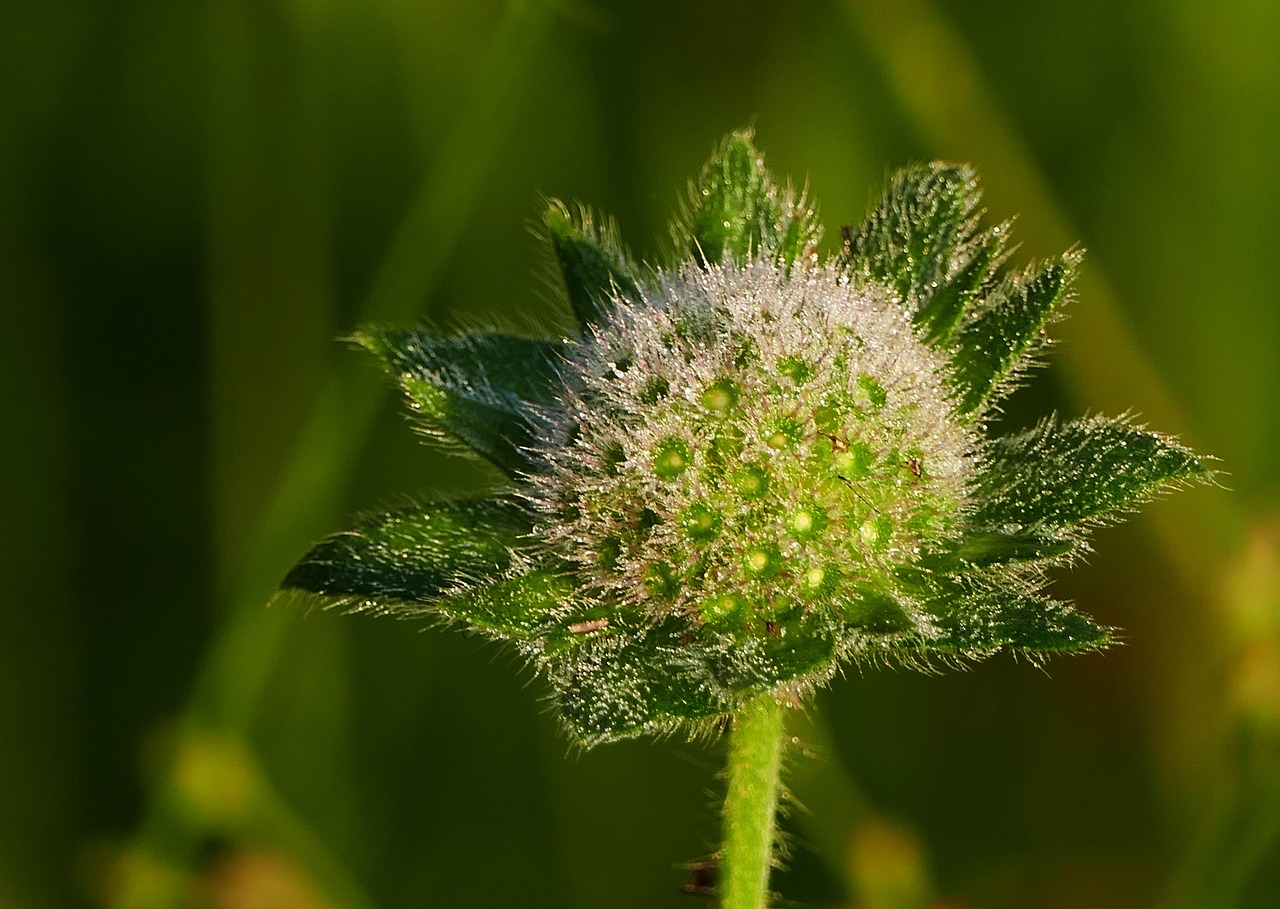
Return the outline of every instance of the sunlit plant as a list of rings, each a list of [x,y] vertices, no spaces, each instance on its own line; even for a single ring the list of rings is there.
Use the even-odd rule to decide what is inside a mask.
[[[1207,477],[1206,463],[1175,442],[1121,419],[1045,420],[1024,432],[990,439],[986,424],[1044,346],[1044,328],[1067,297],[1080,258],[1075,251],[1017,272],[1005,268],[1009,224],[983,225],[975,176],[965,167],[936,163],[899,171],[861,227],[844,232],[839,253],[823,258],[817,209],[802,193],[771,180],[747,132],[729,136],[703,169],[672,227],[673,252],[657,265],[636,263],[620,243],[612,223],[553,201],[545,210],[544,227],[580,332],[556,340],[491,333],[443,336],[422,329],[367,328],[355,337],[396,376],[425,434],[478,454],[503,472],[501,489],[483,498],[442,500],[370,516],[316,545],[289,573],[282,585],[354,611],[441,618],[512,644],[549,679],[566,732],[585,747],[643,733],[728,729],[729,757],[717,898],[722,909],[760,909],[768,903],[785,713],[850,661],[950,666],[1008,649],[1037,661],[1052,653],[1096,650],[1109,644],[1112,631],[1044,593],[1047,571],[1085,552],[1085,533],[1172,483]]]

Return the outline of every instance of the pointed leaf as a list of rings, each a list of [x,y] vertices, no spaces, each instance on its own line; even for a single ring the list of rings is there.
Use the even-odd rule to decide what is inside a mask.
[[[432,613],[463,621],[480,630],[505,636],[523,637],[544,626],[570,592],[568,582],[548,570],[531,571],[517,577],[504,577],[512,567],[511,551],[522,542],[532,523],[520,505],[504,500],[461,500],[432,503],[420,508],[380,513],[363,518],[352,530],[330,536],[313,547],[285,577],[281,589],[309,592],[363,610],[409,616]]]
[[[973,171],[966,167],[935,162],[900,170],[893,177],[883,197],[845,247],[844,264],[851,270],[895,289],[929,342],[948,339],[971,302],[982,296],[1003,256],[1008,224],[978,234],[980,191]]]
[[[431,603],[411,607],[398,605],[389,611],[403,617],[424,616],[437,616],[464,623],[473,630],[504,639],[519,640],[533,639],[548,633],[559,624],[562,616],[570,607],[576,592],[575,586],[562,572],[541,568],[490,583],[482,583],[474,587]]]
[[[786,683],[828,676],[831,672],[842,629],[826,609],[805,610],[792,621],[780,622],[770,628],[762,623],[758,631],[708,648],[707,664],[717,684],[729,699],[739,700]]]
[[[529,467],[523,450],[531,443],[531,405],[550,403],[556,391],[561,346],[554,342],[489,333],[446,338],[415,330],[370,330],[359,333],[353,340],[383,358],[387,368],[397,376],[422,429],[433,438],[461,443],[466,449],[478,453],[512,476]]]
[[[1164,486],[1186,480],[1207,478],[1211,474],[1203,461],[1177,442],[1117,420],[1094,418],[1060,424],[1050,419],[1023,433],[995,440],[987,451],[977,481],[973,519],[992,527],[1059,528],[1082,522],[1099,522],[1112,513],[1148,501]]]
[[[721,699],[697,648],[690,647],[685,638],[685,624],[668,620],[648,627],[604,630],[582,635],[579,644],[552,653],[546,662],[549,677],[560,696],[557,700],[562,718],[571,733],[587,746],[674,728],[681,721],[704,719],[726,713],[732,705]]]
[[[1004,223],[981,234],[973,241],[962,246],[953,257],[953,263],[957,266],[954,274],[930,294],[924,293],[913,318],[927,344],[944,344],[949,341],[966,313],[991,290],[998,267],[1003,263],[1010,226]]]
[[[1072,538],[1040,532],[1004,529],[982,529],[968,531],[944,548],[923,555],[918,564],[925,570],[945,575],[963,572],[971,569],[1026,562],[1039,562],[1059,560],[1070,555],[1080,547],[1080,542]]]
[[[740,266],[751,256],[771,256],[788,265],[815,251],[822,231],[813,207],[800,193],[774,185],[748,130],[731,134],[709,160],[691,190],[687,208],[672,228],[679,257],[690,255],[702,262],[718,264],[727,257]]]
[[[999,591],[970,594],[939,619],[940,636],[928,639],[923,645],[929,649],[953,651],[963,656],[978,657],[1003,649],[1012,649],[1032,655],[1095,650],[1105,647],[1111,640],[1111,630],[1094,622],[1071,606],[1036,595]]]
[[[1024,357],[1040,337],[1044,327],[1055,310],[1064,300],[1080,259],[1079,253],[1071,252],[1041,268],[1033,270],[1007,283],[986,308],[960,327],[951,341],[954,380],[959,397],[956,409],[962,414],[975,414],[1004,388],[1016,374]]]
[[[639,301],[640,293],[628,257],[617,238],[616,228],[609,222],[598,223],[586,209],[572,215],[563,203],[552,199],[544,215],[544,222],[573,312],[583,327],[598,323],[618,297]]]

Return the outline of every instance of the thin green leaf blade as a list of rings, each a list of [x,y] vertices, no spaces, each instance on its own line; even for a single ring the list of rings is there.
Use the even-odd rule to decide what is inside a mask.
[[[567,581],[549,570],[530,570],[513,575],[512,552],[523,542],[532,524],[526,511],[516,503],[500,499],[437,501],[426,506],[369,515],[348,531],[335,534],[317,543],[287,574],[280,589],[305,592],[357,610],[413,617],[432,613],[464,622],[475,628],[498,635],[520,638],[544,627],[571,592]]]
[[[641,296],[628,255],[617,238],[617,231],[611,222],[598,220],[584,208],[573,214],[567,206],[557,200],[551,200],[544,215],[544,224],[565,288],[570,305],[581,326],[586,327],[600,322],[619,297],[639,302]]]
[[[987,450],[977,478],[973,519],[986,525],[1044,530],[1105,521],[1108,516],[1150,500],[1163,488],[1186,481],[1207,479],[1212,474],[1204,460],[1176,441],[1131,425],[1123,419],[1089,418],[1062,424],[1050,419],[1025,432],[995,440]]]
[[[433,439],[460,444],[466,450],[481,455],[512,477],[529,467],[525,452],[531,441],[533,407],[552,402],[557,387],[561,345],[555,342],[490,333],[445,338],[413,329],[377,330],[361,331],[353,340],[382,358],[386,366],[398,379],[421,429]]]
[[[1040,338],[1049,319],[1066,298],[1080,259],[1079,252],[1069,252],[1058,259],[1008,282],[987,307],[960,326],[951,341],[953,376],[958,396],[956,407],[958,412],[965,415],[976,414],[1010,384],[1024,362],[1024,358]]]

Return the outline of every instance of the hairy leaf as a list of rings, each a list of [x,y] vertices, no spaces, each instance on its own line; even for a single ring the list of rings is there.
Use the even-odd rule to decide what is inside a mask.
[[[1069,605],[1036,595],[1004,591],[988,591],[969,595],[953,603],[937,620],[941,635],[929,638],[924,645],[931,650],[952,651],[963,656],[981,656],[997,650],[1010,649],[1034,655],[1094,650],[1105,647],[1111,640],[1111,630],[1096,623]]]
[[[822,234],[813,205],[789,187],[781,188],[774,184],[748,130],[731,134],[709,160],[692,187],[686,210],[671,228],[680,256],[689,255],[698,261],[718,264],[727,257],[741,265],[751,256],[768,256],[789,265],[815,250]]]
[[[1166,485],[1210,475],[1205,463],[1185,447],[1168,438],[1130,425],[1122,420],[1092,418],[1062,424],[1050,419],[1023,433],[995,440],[989,447],[978,475],[973,519],[992,527],[1059,528],[1078,523],[1105,520],[1109,514],[1147,501]]]
[[[895,174],[881,199],[858,230],[849,238],[843,259],[845,266],[896,290],[928,341],[947,340],[971,303],[982,296],[1002,258],[1009,226],[1004,225],[978,233],[980,193],[974,173],[967,167],[937,162],[904,169]]]
[[[580,643],[551,654],[546,661],[548,674],[559,695],[560,715],[575,738],[589,746],[654,731],[670,730],[680,721],[707,719],[727,712],[733,705],[721,699],[699,649],[689,646],[682,622],[666,620],[648,627],[616,629],[584,634]]]
[[[618,297],[639,301],[640,295],[629,260],[616,235],[616,230],[610,222],[597,222],[585,208],[574,214],[561,202],[552,199],[544,215],[544,222],[573,312],[583,327],[599,323]]]
[[[437,502],[418,508],[380,513],[363,518],[353,529],[329,536],[313,547],[288,573],[280,587],[308,592],[373,611],[413,615],[432,610],[495,631],[515,632],[533,627],[565,595],[565,587],[554,575],[543,571],[501,581],[510,569],[512,549],[522,542],[532,523],[521,506],[504,500],[457,500]]]
[[[1002,389],[1005,379],[1015,374],[1023,357],[1041,336],[1041,332],[1055,310],[1065,298],[1080,258],[1079,253],[1068,253],[1057,260],[1006,283],[985,308],[959,327],[951,342],[955,384],[958,393],[957,410],[963,414],[975,414]]]
[[[531,442],[530,405],[550,403],[558,385],[559,343],[492,333],[455,337],[439,337],[420,330],[366,330],[355,336],[355,341],[383,359],[388,369],[397,376],[421,427],[433,438],[454,441],[479,454],[512,476],[529,467],[524,451]]]
[[[944,548],[923,554],[918,564],[923,568],[946,575],[973,569],[1014,563],[1057,560],[1069,555],[1079,547],[1079,542],[1073,538],[1033,531],[986,528],[967,532]]]
[[[727,696],[739,697],[774,688],[785,683],[811,679],[829,673],[843,629],[829,612],[817,609],[804,611],[793,620],[767,625],[762,621],[755,634],[739,636],[730,643],[722,643],[708,651],[707,663],[717,683]]]

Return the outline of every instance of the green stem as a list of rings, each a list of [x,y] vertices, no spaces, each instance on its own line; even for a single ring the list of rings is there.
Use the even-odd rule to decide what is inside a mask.
[[[784,709],[771,694],[765,694],[748,703],[733,716],[728,761],[728,786],[723,810],[724,836],[718,889],[721,909],[766,909],[769,877],[774,849],[784,726]]]

